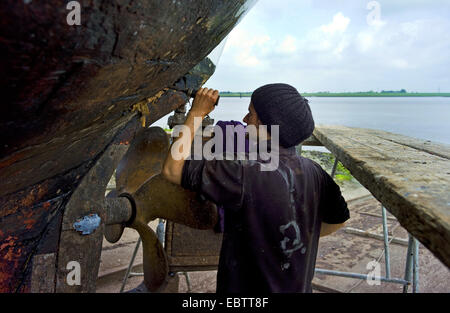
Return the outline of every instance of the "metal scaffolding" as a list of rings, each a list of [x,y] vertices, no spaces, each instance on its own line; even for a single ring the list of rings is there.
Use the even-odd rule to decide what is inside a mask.
[[[409,238],[408,243],[408,247],[406,259],[404,278],[391,278],[390,266],[389,239],[388,235],[387,216],[385,207],[381,205],[382,217],[383,235],[384,247],[383,252],[385,256],[385,276],[380,277],[359,273],[335,271],[317,268],[315,269],[315,273],[326,275],[338,276],[358,279],[367,280],[376,280],[391,283],[395,283],[403,285],[403,292],[408,293],[408,288],[412,283],[412,292],[415,293],[419,292],[419,243],[412,235],[408,233]],[[339,161],[336,157],[330,174],[332,178],[334,178]],[[300,145],[299,150],[299,154],[301,154],[302,146]]]

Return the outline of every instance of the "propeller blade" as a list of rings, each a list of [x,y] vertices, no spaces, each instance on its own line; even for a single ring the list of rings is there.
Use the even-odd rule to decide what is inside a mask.
[[[118,194],[126,192],[131,194],[137,190],[141,184],[153,176],[161,172],[162,166],[169,149],[169,138],[165,131],[159,127],[151,127],[142,130],[132,142],[126,154],[119,163],[116,172],[116,187]]]
[[[137,230],[142,240],[143,252],[143,260],[144,282],[147,288],[151,292],[155,292],[165,287],[167,283],[167,277],[169,269],[167,256],[161,243],[152,229],[146,224],[135,222],[131,227]]]
[[[162,218],[197,229],[204,229],[213,228],[217,221],[218,215],[216,206],[211,202],[201,200],[197,193],[187,190],[178,185],[171,183],[158,174],[154,176],[143,184],[132,196],[137,206],[142,213],[142,220],[147,223],[156,218]]]
[[[162,218],[197,229],[206,229],[211,228],[217,223],[218,215],[216,206],[212,202],[206,201],[202,201],[195,192],[189,191],[179,186],[168,181],[158,174],[146,181],[135,193],[131,195],[134,201],[136,209],[136,216],[130,227],[136,229],[142,239],[143,245],[143,256],[144,282],[150,293],[163,289],[167,283],[168,265],[168,261],[166,253],[153,230],[147,225],[150,221],[156,218]]]

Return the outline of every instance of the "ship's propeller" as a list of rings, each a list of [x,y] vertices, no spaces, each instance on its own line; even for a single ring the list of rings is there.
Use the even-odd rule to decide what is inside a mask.
[[[161,172],[162,166],[169,147],[169,141],[166,133],[161,127],[152,127],[148,128],[144,128],[139,132],[131,143],[126,153],[119,163],[116,172],[115,181],[116,179],[116,190],[111,191],[106,198],[113,198],[118,196],[123,193],[132,193],[137,190],[140,185],[153,176]],[[104,236],[111,243],[116,243],[121,237],[124,230],[124,224],[114,224],[110,225],[106,225]]]
[[[169,143],[167,135],[163,129],[158,127],[151,127],[141,132],[132,143],[127,153],[121,161],[116,172],[116,183],[117,187],[116,194],[108,195],[107,200],[115,196],[120,196],[128,198],[133,209],[133,215],[131,219],[120,224],[107,225],[104,233],[107,240],[119,240],[125,224],[129,227],[137,230],[142,240],[143,248],[143,258],[144,282],[148,290],[152,292],[157,291],[163,287],[167,281],[169,268],[167,256],[161,243],[152,229],[148,226],[149,222],[157,218],[162,218],[194,228],[203,229],[213,228],[218,219],[216,206],[210,202],[200,199],[196,193],[187,190],[164,179],[160,173],[169,148]]]

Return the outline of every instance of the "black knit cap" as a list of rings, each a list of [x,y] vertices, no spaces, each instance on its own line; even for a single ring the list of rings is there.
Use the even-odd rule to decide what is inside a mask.
[[[259,118],[263,124],[268,126],[269,133],[271,125],[279,125],[279,139],[280,145],[286,148],[297,145],[309,137],[312,133],[315,127],[312,113],[306,98],[302,97],[296,89],[288,84],[277,83],[262,86],[255,90],[252,95],[251,100]]]

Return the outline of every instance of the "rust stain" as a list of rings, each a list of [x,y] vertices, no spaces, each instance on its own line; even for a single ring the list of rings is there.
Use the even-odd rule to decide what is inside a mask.
[[[23,215],[25,218],[29,218],[33,216],[33,211],[27,211],[29,212],[24,212]]]
[[[38,221],[31,219],[28,220],[24,221],[25,226],[26,224],[25,228],[28,230],[32,229],[34,224]]]
[[[34,214],[35,213],[31,210],[27,212],[25,211],[23,214],[23,219],[24,217],[23,224],[25,225],[25,229],[29,230],[32,229],[34,224],[36,224],[37,220],[32,218]]]
[[[47,186],[45,185],[38,185],[37,187],[33,189],[21,199],[20,200],[15,208],[16,210],[22,207],[31,207],[46,195],[47,195],[48,191]]]
[[[22,256],[22,249],[17,242],[18,238],[14,236],[8,236],[5,241],[0,247],[0,292],[11,292],[15,290],[13,284],[16,273],[20,264],[20,259]]]
[[[5,160],[1,162],[0,163],[0,169],[7,167],[19,160],[23,159],[23,157],[25,153],[23,151],[22,153],[18,153]]]
[[[45,201],[36,206],[24,207],[19,206],[29,201],[40,197],[44,188],[36,188],[26,194],[27,200],[23,200],[16,208],[16,225],[12,230],[4,229],[0,233],[0,292],[16,292],[20,283],[25,280],[23,270],[29,255],[36,245],[36,243],[29,243],[23,234],[26,233],[27,235],[38,232],[45,226],[45,217],[47,213],[56,207],[51,201]],[[23,285],[19,291],[25,292],[29,286]]]
[[[13,243],[9,242],[5,242],[7,243],[3,243],[0,247],[0,252],[5,249],[5,248],[9,246],[13,246]],[[6,240],[10,239],[11,237],[10,235],[7,239],[6,237]]]

